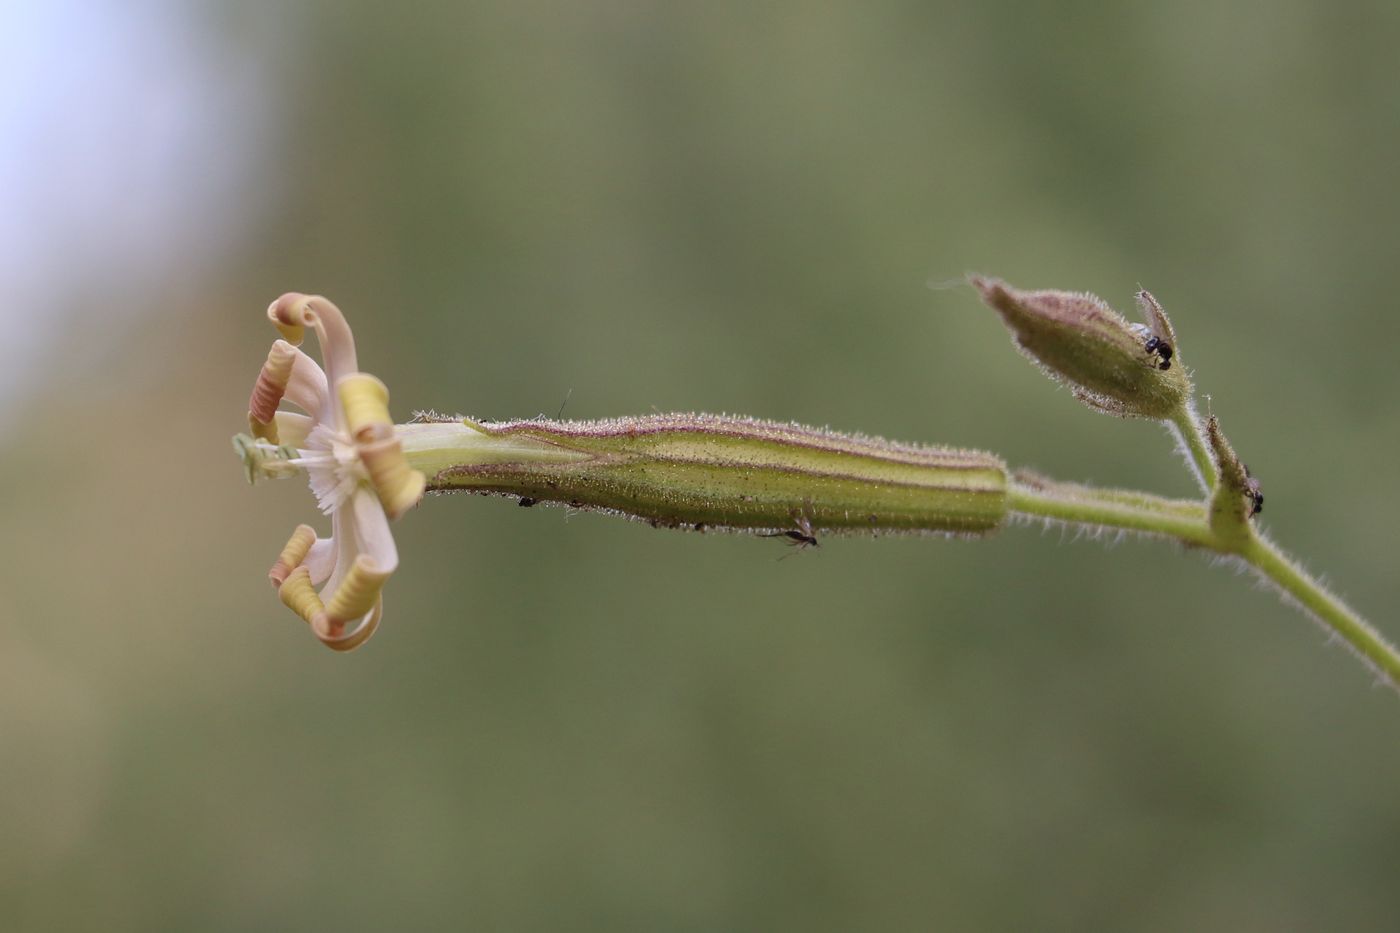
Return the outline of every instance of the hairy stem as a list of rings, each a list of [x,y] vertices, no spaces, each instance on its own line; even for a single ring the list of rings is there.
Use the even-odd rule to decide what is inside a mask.
[[[1241,555],[1260,575],[1278,586],[1289,600],[1295,602],[1325,628],[1339,637],[1366,663],[1377,671],[1391,687],[1400,690],[1400,653],[1362,617],[1303,570],[1265,537],[1257,535]]]
[[[1206,510],[1200,502],[1167,499],[1142,493],[1119,490],[1108,490],[1071,483],[1056,482],[1025,472],[1017,472],[1009,488],[1009,503],[1012,513],[1057,521],[1086,528],[1112,528],[1173,538],[1195,546],[1212,547],[1213,537],[1206,521]]]
[[[1392,687],[1400,691],[1400,654],[1366,620],[1285,555],[1271,541],[1251,529],[1245,538],[1213,531],[1204,504],[1156,497],[1141,493],[1098,489],[1076,484],[1052,482],[1030,474],[1018,473],[1008,488],[1011,514],[1046,519],[1092,530],[1111,528],[1166,537],[1242,560],[1333,635],[1345,643]]]
[[[1001,459],[982,452],[905,444],[747,418],[678,414],[582,422],[540,420],[494,423],[459,421],[403,425],[397,429],[410,465],[428,475],[428,491],[464,491],[512,496],[527,504],[547,502],[620,514],[659,526],[788,534],[811,538],[815,532],[922,531],[977,535],[997,528],[1006,517],[1006,469]]]
[[[1190,402],[1179,407],[1167,424],[1187,456],[1189,465],[1203,491],[1208,494],[1214,490],[1217,481],[1218,467],[1211,453],[1201,422]]]

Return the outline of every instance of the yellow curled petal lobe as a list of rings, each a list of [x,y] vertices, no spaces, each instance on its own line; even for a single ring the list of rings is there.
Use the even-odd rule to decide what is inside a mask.
[[[385,512],[391,520],[395,520],[419,502],[425,491],[427,477],[420,471],[411,469],[402,449],[402,443],[398,437],[390,437],[380,441],[361,445],[359,449],[360,456]]]
[[[387,406],[388,390],[382,381],[367,373],[356,372],[345,376],[339,380],[336,387],[350,434],[356,441],[365,442],[389,436],[392,432],[392,423]]]
[[[309,570],[304,565],[293,570],[279,588],[279,596],[284,605],[291,609],[308,624],[314,627],[318,618],[324,618],[325,608],[311,581]]]
[[[269,572],[269,579],[274,587],[280,589],[292,572],[304,562],[317,537],[314,529],[302,523],[296,529]]]
[[[355,560],[350,570],[341,581],[325,608],[326,616],[333,626],[363,617],[376,607],[383,585],[390,575],[374,569],[373,561],[361,554]]]

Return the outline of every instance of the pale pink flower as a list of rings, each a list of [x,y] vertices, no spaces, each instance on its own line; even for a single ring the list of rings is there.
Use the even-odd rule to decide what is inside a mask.
[[[350,650],[364,643],[375,631],[382,616],[382,587],[399,562],[389,523],[417,503],[425,490],[424,474],[409,468],[387,409],[388,391],[376,377],[358,371],[353,336],[339,309],[325,297],[287,293],[269,305],[268,316],[284,337],[274,343],[256,382],[249,403],[249,423],[259,448],[294,452],[295,456],[278,458],[290,468],[304,468],[321,511],[331,516],[331,537],[321,539],[309,525],[299,524],[268,575],[284,603],[302,617],[325,645],[337,650]],[[307,327],[316,331],[326,370],[298,348]],[[283,400],[301,409],[304,414],[277,409]]]

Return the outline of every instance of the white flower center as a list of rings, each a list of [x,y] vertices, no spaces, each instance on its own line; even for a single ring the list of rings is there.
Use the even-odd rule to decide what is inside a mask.
[[[350,438],[322,424],[317,424],[305,440],[306,446],[299,450],[301,457],[290,462],[306,468],[310,487],[322,512],[329,515],[338,510],[350,496],[360,482],[368,478],[354,445]]]

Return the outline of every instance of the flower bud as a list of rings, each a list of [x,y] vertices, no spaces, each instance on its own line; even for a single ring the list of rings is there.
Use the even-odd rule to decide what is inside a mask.
[[[1009,329],[1018,348],[1052,378],[1067,383],[1076,397],[1092,408],[1113,415],[1168,419],[1190,398],[1191,386],[1182,366],[1173,362],[1176,340],[1162,308],[1144,292],[1138,297],[1149,324],[1131,324],[1095,295],[1055,291],[1020,291],[998,280],[974,276],[969,279],[986,303],[998,312]]]
[[[1241,546],[1253,538],[1251,521],[1262,509],[1263,497],[1259,481],[1251,475],[1249,469],[1239,458],[1221,429],[1217,418],[1212,415],[1206,421],[1206,434],[1214,459],[1218,466],[1220,480],[1210,500],[1209,524],[1218,537]]]

